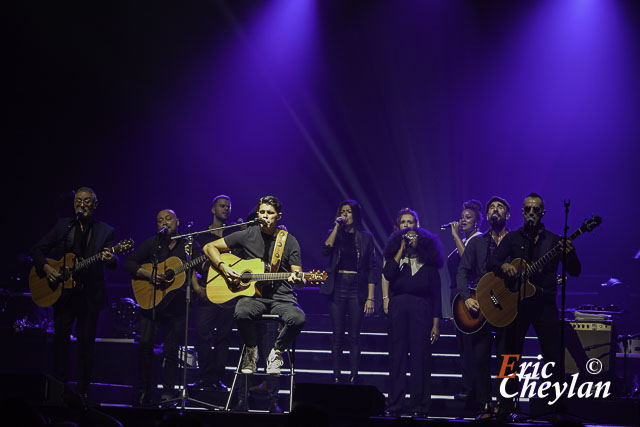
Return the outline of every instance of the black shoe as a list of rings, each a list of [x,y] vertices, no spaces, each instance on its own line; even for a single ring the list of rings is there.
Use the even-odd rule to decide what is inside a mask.
[[[214,382],[203,379],[200,379],[195,382],[187,385],[189,388],[199,390],[204,390],[215,391],[217,388],[217,384]]]
[[[462,392],[454,395],[454,400],[460,401],[464,401],[468,399],[469,395],[467,392]]]
[[[411,414],[411,418],[427,419],[428,417],[428,412],[418,411],[416,411]]]
[[[149,406],[152,404],[151,393],[146,391],[142,392],[139,392],[134,399],[133,406]]]
[[[231,410],[234,411],[242,412],[246,412],[248,411],[248,407],[247,402],[243,399],[238,399],[235,405],[232,406]]]
[[[385,414],[384,412],[385,417],[390,417],[397,418],[400,416],[400,412],[399,411],[389,410],[385,410]]]
[[[481,411],[476,415],[475,419],[478,420],[482,420],[491,418],[495,417],[493,411],[489,402],[486,402],[482,407]]]
[[[509,401],[511,402],[503,401],[499,401],[495,412],[495,416],[497,420],[505,421],[506,420],[515,420],[518,416],[519,407],[515,401]]]
[[[277,401],[271,401],[268,409],[269,413],[282,413],[284,412],[279,406]]]

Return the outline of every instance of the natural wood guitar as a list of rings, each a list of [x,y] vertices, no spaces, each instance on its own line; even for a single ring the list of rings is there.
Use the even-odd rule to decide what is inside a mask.
[[[47,307],[56,303],[61,294],[63,288],[68,289],[74,287],[73,274],[88,267],[101,259],[101,254],[99,253],[85,259],[78,259],[74,253],[68,253],[58,260],[46,259],[47,264],[59,272],[61,276],[58,280],[51,282],[47,279],[46,275],[40,276],[36,270],[35,266],[31,268],[29,276],[29,287],[33,301],[40,307]],[[133,248],[134,244],[134,240],[128,239],[120,242],[107,250],[113,253],[120,253],[125,252]]]
[[[206,293],[209,300],[215,303],[220,304],[224,303],[241,296],[252,296],[256,294],[256,282],[276,280],[284,280],[288,279],[291,273],[287,272],[269,273],[264,273],[264,262],[260,259],[254,259],[244,260],[231,254],[222,254],[221,258],[224,263],[236,270],[241,274],[239,285],[235,286],[227,281],[219,271],[213,268],[209,268],[206,287]],[[314,271],[302,273],[303,277],[312,283],[320,283],[326,280],[327,275],[325,271]]]
[[[150,309],[155,307],[161,309],[168,304],[170,299],[166,296],[173,296],[172,292],[180,288],[184,285],[186,278],[186,270],[191,268],[208,260],[207,255],[202,255],[184,263],[180,258],[173,256],[157,264],[157,274],[162,274],[166,277],[162,283],[153,285],[149,279],[133,279],[132,282],[133,293],[137,303],[144,309]],[[140,267],[152,273],[153,267],[153,263],[145,263]]]
[[[530,264],[520,258],[514,259],[511,263],[519,273],[514,279],[513,286],[506,286],[503,278],[497,276],[492,272],[485,274],[477,284],[477,297],[482,313],[491,324],[498,327],[503,327],[511,324],[517,315],[518,305],[518,295],[521,295],[520,301],[530,297],[536,293],[537,287],[529,281],[529,277],[533,274],[541,271],[544,266],[562,252],[562,242],[558,242],[554,247],[536,261]],[[585,221],[579,229],[567,238],[572,241],[585,232],[592,232],[602,221],[601,217],[597,216]]]
[[[482,327],[487,321],[481,310],[475,312],[468,309],[465,303],[465,300],[459,292],[452,302],[452,310],[454,322],[458,330],[466,334],[471,334],[476,332],[482,328]],[[477,300],[475,289],[469,289],[470,297]]]

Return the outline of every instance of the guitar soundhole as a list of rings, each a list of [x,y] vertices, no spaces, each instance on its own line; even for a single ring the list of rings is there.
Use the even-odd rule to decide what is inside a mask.
[[[164,274],[165,276],[165,281],[167,282],[171,282],[173,281],[175,277],[175,273],[173,270],[169,269],[170,270],[166,270]]]
[[[251,280],[251,275],[252,275],[251,271],[245,271],[241,273],[240,277],[240,281],[244,283],[249,283]]]

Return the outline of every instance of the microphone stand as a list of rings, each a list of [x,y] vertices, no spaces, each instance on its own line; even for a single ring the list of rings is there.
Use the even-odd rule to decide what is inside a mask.
[[[565,318],[566,304],[566,290],[567,268],[567,254],[566,250],[562,250],[562,269],[561,292],[560,342],[560,377],[559,381],[564,381],[565,375],[566,375],[565,368],[565,330],[566,322]],[[566,246],[568,227],[568,219],[570,200],[564,200],[565,213],[565,217],[563,237]],[[557,410],[556,412],[561,412]]]
[[[176,401],[180,402],[181,409],[184,410],[186,401],[193,402],[210,408],[220,410],[224,409],[224,407],[216,405],[189,397],[187,386],[187,360],[188,338],[189,317],[191,297],[191,286],[192,288],[191,277],[192,269],[188,267],[185,271],[185,282],[186,288],[184,344],[182,362],[183,366],[182,379],[182,384],[180,396],[176,398],[167,400],[162,403],[172,402]],[[260,223],[259,219],[245,223],[241,223],[210,229],[179,235],[172,236],[170,240],[177,240],[185,237],[187,243],[185,244],[186,260],[188,263],[191,259],[194,236],[219,230],[233,228],[245,225],[250,225]]]

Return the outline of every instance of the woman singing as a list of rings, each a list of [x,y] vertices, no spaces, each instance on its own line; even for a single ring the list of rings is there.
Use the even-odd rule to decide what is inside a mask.
[[[391,236],[384,252],[385,264],[383,274],[389,282],[389,298],[388,311],[390,363],[390,391],[388,401],[388,413],[393,416],[408,412],[414,417],[425,417],[430,410],[431,398],[431,350],[430,346],[440,337],[439,322],[441,315],[441,284],[438,270],[443,264],[443,255],[441,242],[436,236],[421,227],[400,229]],[[407,409],[404,399],[407,392],[411,393]],[[405,373],[408,357],[410,376],[408,380]]]
[[[360,204],[353,200],[346,200],[340,204],[334,226],[324,244],[322,253],[329,256],[328,277],[320,289],[320,293],[328,296],[328,309],[332,327],[332,364],[335,384],[340,382],[340,357],[342,353],[345,328],[348,334],[350,376],[349,383],[356,384],[358,375],[360,350],[359,338],[363,314],[371,315],[374,310],[374,289],[380,275],[372,235],[362,229]]]
[[[398,212],[394,226],[393,232],[401,229],[418,227],[420,226],[417,212],[409,208],[403,208]],[[383,304],[383,310],[385,314],[388,314],[389,297],[389,283],[383,275],[381,279],[381,285]],[[385,260],[383,258],[383,268],[385,264]]]
[[[463,208],[459,221],[450,222],[452,236],[454,240],[456,247],[447,258],[447,266],[450,277],[450,300],[452,302],[457,293],[456,277],[461,258],[466,246],[470,239],[481,234],[478,230],[483,219],[481,203],[478,200],[472,199],[463,203]],[[465,334],[456,329],[456,338],[458,349],[460,356],[462,380],[462,391],[454,396],[456,400],[467,400],[472,392],[474,382],[473,355],[471,335]]]

